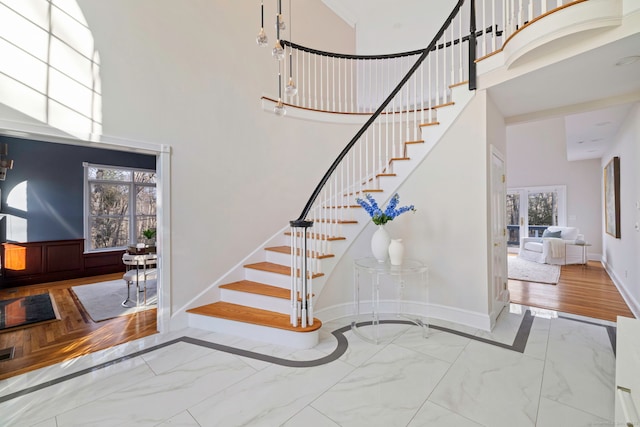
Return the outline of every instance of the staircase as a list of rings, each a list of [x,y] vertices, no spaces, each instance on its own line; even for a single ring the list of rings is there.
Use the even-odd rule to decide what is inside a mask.
[[[243,279],[219,285],[220,301],[187,310],[189,318],[189,326],[197,328],[269,342],[296,348],[313,348],[317,343],[322,322],[313,317],[313,323],[303,327],[291,325],[291,258],[291,232],[287,227],[265,245],[259,253],[260,261],[253,260],[243,265],[241,274]],[[346,203],[338,206],[324,206],[323,212],[330,212],[331,218],[321,217],[314,219],[319,224],[330,223],[337,232],[331,235],[309,233],[309,239],[322,242],[323,251],[309,254],[314,267],[310,276],[315,294],[320,293],[337,262],[371,220],[361,207],[355,203],[355,198],[367,193],[383,194],[377,200],[388,199],[407,178],[412,170],[419,165],[454,121],[475,93],[469,90],[464,83],[450,87],[452,100],[432,108],[437,112],[437,120],[418,124],[422,139],[405,141],[400,155],[390,158],[387,166],[366,182],[361,190],[344,192]],[[340,220],[332,212],[338,209],[348,211]],[[298,269],[296,276],[301,276]]]

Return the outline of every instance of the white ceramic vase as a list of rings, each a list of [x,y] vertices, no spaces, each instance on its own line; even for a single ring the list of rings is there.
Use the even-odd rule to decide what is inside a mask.
[[[391,265],[398,266],[402,265],[402,262],[404,254],[404,247],[402,243],[402,239],[392,239],[389,245],[388,250],[389,257]]]
[[[380,262],[385,262],[388,256],[388,250],[390,242],[391,241],[389,236],[383,225],[379,225],[377,230],[374,233],[371,240],[371,250],[374,257]]]

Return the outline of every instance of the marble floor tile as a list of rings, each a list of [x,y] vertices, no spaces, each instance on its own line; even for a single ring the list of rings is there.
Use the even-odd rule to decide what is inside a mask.
[[[534,317],[533,321],[525,349],[524,354],[528,356],[543,360],[545,359],[547,350],[549,331],[551,320],[547,318],[539,317]]]
[[[140,351],[144,351],[154,346],[163,344],[185,335],[189,336],[200,337],[210,333],[205,331],[194,329],[185,329],[178,331],[168,332],[164,334],[156,334],[84,355],[4,380],[0,381],[0,397],[26,388],[34,386],[94,367]]]
[[[341,427],[330,419],[310,406],[308,406],[295,415],[282,425],[282,427],[302,427],[300,426],[309,427]]]
[[[200,426],[191,415],[188,411],[184,411],[177,415],[158,425],[158,427],[200,427]]]
[[[52,419],[45,420],[36,424],[35,424],[31,427],[57,427],[56,421],[55,418],[50,418]]]
[[[333,420],[341,426],[405,426],[422,405],[438,382],[449,368],[450,364],[421,353],[392,344],[390,344],[371,358],[312,403],[313,407]]]
[[[349,344],[346,352],[338,359],[355,367],[359,366],[369,359],[384,348],[384,345],[378,345],[370,343],[361,339],[350,330],[344,333],[344,335],[348,340]]]
[[[470,339],[455,334],[434,329],[430,329],[426,338],[422,334],[422,329],[416,326],[408,329],[406,332],[394,340],[394,344],[417,351],[450,363],[454,362],[469,342]]]
[[[516,352],[476,341],[471,341],[429,397],[430,401],[481,424],[493,427],[534,426],[539,398],[544,362]]]
[[[141,358],[134,358],[115,365],[110,366],[28,394],[5,402],[0,404],[0,411],[3,427],[31,425],[43,420],[51,418],[63,412],[68,411],[114,393],[118,393],[123,389],[153,377],[153,372]]]
[[[526,310],[510,310],[512,307],[505,307],[500,314],[492,331],[477,331],[475,335],[479,337],[509,345],[513,344]]]
[[[542,396],[548,398],[608,420],[612,420],[614,415],[614,401],[615,359],[607,331],[604,327],[577,321],[559,318],[550,325],[549,339],[542,390]]]
[[[317,367],[292,368],[220,351],[194,342],[170,341],[185,336],[288,360],[309,361],[325,357],[335,350],[338,342],[331,332],[349,325],[349,318],[323,323],[318,344],[314,349],[299,350],[190,328],[151,336],[0,382],[0,397],[71,374],[87,371],[82,375],[73,375],[61,382],[0,403],[0,425],[49,427],[82,426],[178,426],[191,427],[248,425],[252,426],[321,427],[352,426],[517,427],[536,426],[540,427],[610,425],[613,415],[615,360],[605,322],[532,308],[533,320],[524,354],[475,340],[473,335],[511,345],[528,307],[512,305],[498,317],[497,327],[490,333],[444,321],[433,321],[436,325],[470,334],[465,337],[433,328],[425,340],[419,327],[408,325],[383,325],[384,333],[396,338],[376,345],[362,340],[347,328],[343,334],[348,340],[347,351],[337,360]],[[91,368],[105,363],[109,364],[98,369]]]
[[[220,352],[214,352],[190,362],[182,364],[171,370],[142,381],[77,408],[57,415],[58,427],[75,426],[123,426],[127,425],[144,426],[154,426],[186,410],[191,406],[257,372],[233,355]],[[169,353],[164,357],[172,357]],[[160,364],[166,366],[168,362]]]
[[[447,409],[437,405],[431,402],[427,401],[406,427],[482,427],[482,425],[461,416]]]
[[[599,426],[601,427],[612,426],[612,422],[599,417],[543,397],[540,401],[536,427],[558,427],[559,420],[562,420],[562,427],[587,427],[585,426],[595,427]]]
[[[189,408],[189,412],[202,427],[234,426],[279,426],[288,420],[353,370],[352,366],[340,361],[311,368],[292,368],[274,365],[262,370]]]
[[[146,362],[156,375],[175,369],[184,364],[213,353],[215,350],[200,346],[183,342],[178,342],[169,346],[161,348],[152,352],[141,355],[142,359]]]
[[[262,341],[252,340],[236,336],[219,333],[210,333],[201,339],[226,346],[249,351],[255,353],[280,358],[287,359],[290,354],[297,350],[294,348],[270,344]],[[271,365],[270,363],[257,359],[249,357],[241,357],[248,365],[257,370],[263,369]]]

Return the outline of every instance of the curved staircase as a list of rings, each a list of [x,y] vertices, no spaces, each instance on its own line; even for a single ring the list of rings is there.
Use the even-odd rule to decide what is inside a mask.
[[[219,285],[220,300],[215,302],[187,310],[189,314],[189,326],[212,331],[240,336],[297,348],[310,348],[317,345],[321,321],[313,317],[313,323],[304,327],[292,325],[290,320],[291,306],[291,231],[286,227],[262,248],[261,261],[244,263],[241,274],[244,279]],[[323,206],[324,213],[343,209],[343,219],[338,219],[331,213],[326,217],[316,218],[316,223],[331,223],[337,233],[330,235],[309,233],[308,238],[321,240],[324,251],[307,254],[313,261],[313,288],[316,295],[320,293],[337,262],[371,220],[361,207],[355,203],[355,198],[365,193],[377,193],[388,199],[409,176],[411,171],[421,163],[473,96],[464,83],[450,87],[452,101],[432,107],[437,113],[437,120],[418,124],[422,139],[404,142],[400,156],[390,158],[387,166],[366,182],[365,189],[343,192],[348,203]],[[301,275],[298,269],[296,276]]]

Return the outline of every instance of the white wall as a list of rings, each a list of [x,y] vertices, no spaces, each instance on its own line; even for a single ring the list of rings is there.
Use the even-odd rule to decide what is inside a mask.
[[[414,204],[418,211],[402,215],[385,226],[392,238],[402,238],[405,245],[405,256],[423,261],[429,266],[429,291],[428,298],[431,314],[435,317],[489,330],[488,303],[488,271],[487,226],[487,164],[477,159],[486,159],[488,151],[486,117],[487,101],[486,92],[479,90],[453,125],[398,191],[401,205]],[[353,297],[353,259],[370,255],[369,243],[376,226],[370,224],[338,264],[315,305],[318,310],[351,301]]]
[[[593,245],[587,249],[590,259],[600,259],[602,252],[602,202],[600,193],[601,179],[600,161],[596,159],[569,162],[566,158],[565,129],[563,117],[511,125],[507,126],[507,186],[510,188],[561,185],[566,185],[567,209],[567,225],[578,227],[587,241]]]
[[[240,2],[228,0],[109,0],[79,0],[80,5],[92,30],[101,59],[104,133],[111,136],[171,145],[171,206],[161,207],[170,210],[172,248],[168,258],[171,263],[172,311],[177,310],[221,276],[275,232],[297,216],[325,170],[356,131],[352,126],[323,124],[278,118],[261,110],[260,97],[263,93],[274,94],[276,63],[271,57],[270,50],[256,47],[255,37],[259,29],[259,2]],[[353,52],[355,48],[355,33],[317,0],[297,0],[294,6],[294,34],[299,42],[320,49]],[[274,43],[275,35],[270,18],[265,28]],[[267,10],[267,17],[274,16],[274,10]]]
[[[427,47],[436,33],[455,5],[456,1],[452,0],[425,1],[421,0],[403,0],[391,2],[385,2],[377,7],[372,8],[367,4],[367,0],[361,0],[360,13],[366,14],[366,19],[359,20],[356,24],[356,45],[358,54],[381,54],[401,52],[415,50]],[[411,10],[410,15],[405,12]]]
[[[610,274],[636,317],[640,316],[640,173],[639,169],[640,161],[640,104],[636,104],[621,127],[611,148],[603,157],[600,165],[601,171],[614,155],[620,157],[620,211],[621,217],[620,240],[603,232],[603,258]],[[601,178],[601,198],[604,198],[603,180]],[[604,220],[600,227],[604,230]]]

